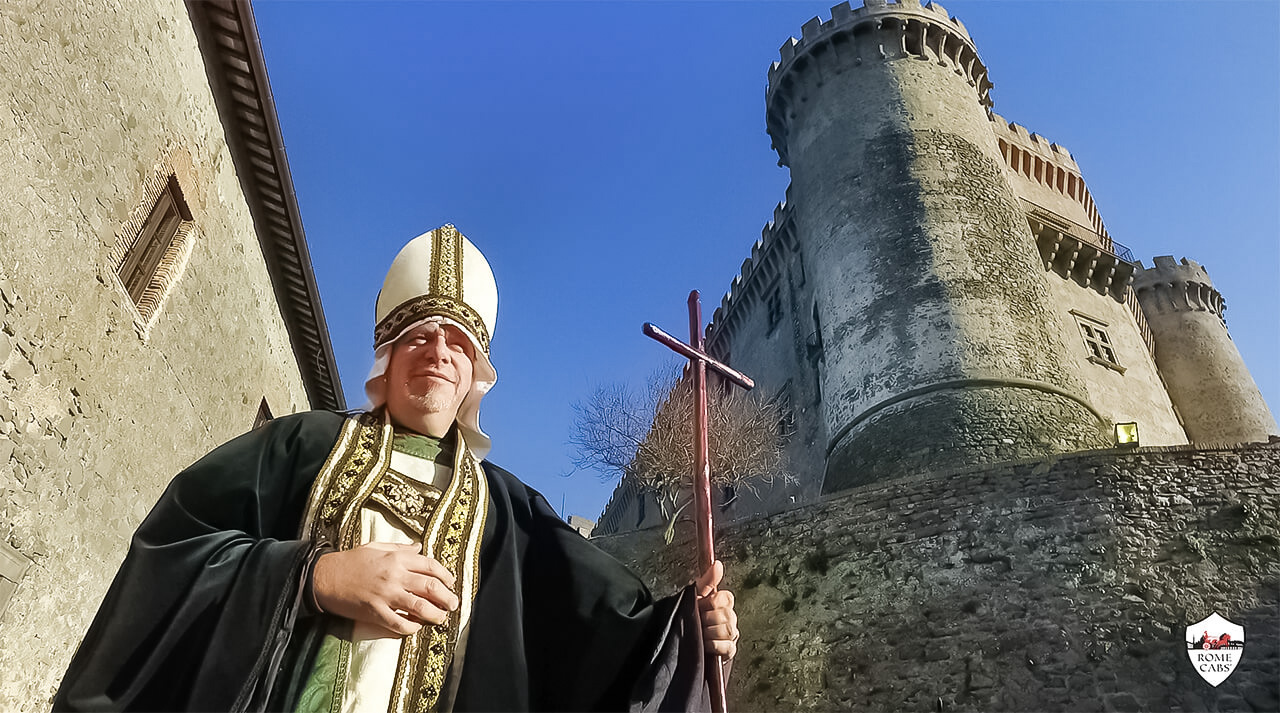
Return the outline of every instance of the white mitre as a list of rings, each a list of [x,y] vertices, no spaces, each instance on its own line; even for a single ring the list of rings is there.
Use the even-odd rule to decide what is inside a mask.
[[[489,346],[495,324],[497,307],[497,287],[490,266],[477,248],[450,223],[411,240],[393,260],[376,303],[376,325],[374,333],[375,361],[365,385],[369,411],[386,404],[386,373],[393,344],[406,332],[427,321],[438,321],[456,326],[469,336],[476,350],[472,387],[459,408],[457,422],[466,443],[477,458],[482,459],[490,450],[491,440],[479,427],[479,406],[482,398],[496,382],[497,375],[489,356]]]

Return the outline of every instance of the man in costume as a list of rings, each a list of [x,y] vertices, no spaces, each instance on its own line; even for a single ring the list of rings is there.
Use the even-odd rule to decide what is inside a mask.
[[[706,710],[709,706],[702,666],[708,652],[732,658],[738,633],[730,592],[714,590],[723,570],[719,563],[679,594],[655,602],[640,581],[562,522],[539,493],[483,459],[491,444],[479,426],[479,403],[497,379],[488,355],[498,296],[489,264],[469,241],[448,224],[411,241],[394,260],[376,306],[375,363],[366,385],[369,408],[352,416],[317,411],[285,417],[223,445],[178,475],[135,534],[126,558],[55,697],[55,710],[295,710],[299,711]]]

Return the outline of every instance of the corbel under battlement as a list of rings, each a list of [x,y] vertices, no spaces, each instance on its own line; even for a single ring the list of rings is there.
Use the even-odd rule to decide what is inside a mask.
[[[1134,318],[1140,335],[1148,350],[1154,353],[1154,338],[1133,286],[1140,264],[1134,261],[1128,248],[1113,241],[1106,234],[1090,234],[1082,226],[1068,225],[1037,210],[1027,212],[1028,223],[1046,269],[1125,304]]]
[[[1141,302],[1157,312],[1177,311],[1204,311],[1217,315],[1225,327],[1226,301],[1213,285],[1205,269],[1197,262],[1183,258],[1178,262],[1171,256],[1154,257],[1154,267],[1144,269],[1141,262],[1137,263],[1138,270],[1134,282],[1134,288]]]
[[[1101,294],[1107,294],[1119,302],[1123,302],[1135,272],[1135,265],[1117,255],[1113,244],[1106,240],[1101,244],[1082,238],[1066,228],[1036,215],[1028,215],[1028,221],[1046,270],[1054,271],[1063,277],[1095,290]],[[1109,243],[1113,248],[1104,247]]]

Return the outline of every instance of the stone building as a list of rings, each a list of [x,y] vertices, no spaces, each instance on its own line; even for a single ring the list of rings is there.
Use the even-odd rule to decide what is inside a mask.
[[[206,451],[276,414],[344,405],[252,16],[244,0],[205,2],[47,3],[22,0],[0,12],[0,181],[0,486],[5,490],[0,530],[0,710],[48,710],[50,697],[127,548],[129,536],[175,473]]]
[[[831,19],[806,22],[800,39],[788,39],[768,74],[765,122],[780,164],[790,169],[791,185],[712,318],[706,337],[708,350],[756,379],[759,391],[784,403],[795,433],[786,447],[795,482],[762,483],[721,496],[726,518],[769,512],[858,485],[917,473],[1104,448],[1114,444],[1116,423],[1135,423],[1144,446],[1264,441],[1280,431],[1225,328],[1223,301],[1200,265],[1160,258],[1147,270],[1106,229],[1079,167],[1067,150],[994,113],[988,74],[965,27],[936,4],[867,2],[866,7],[834,6]],[[602,515],[597,534],[655,524],[659,509],[629,483],[623,483]]]
[[[743,629],[727,699],[734,710],[1089,710],[1280,711],[1280,443],[1275,422],[1224,326],[1224,302],[1200,264],[1161,256],[1147,269],[1109,236],[1076,164],[1065,150],[992,113],[986,71],[964,26],[936,5],[868,0],[862,9],[842,4],[786,42],[769,73],[766,126],[793,183],[707,329],[708,348],[789,405],[796,430],[788,450],[799,484],[723,500],[715,540]],[[693,527],[681,520],[669,547],[641,495],[624,483],[606,509],[592,539],[654,584],[685,581],[693,567]],[[1245,646],[1235,673],[1215,687],[1201,679],[1188,654],[1187,629],[1215,613],[1245,628]],[[1140,445],[1118,443],[1116,424],[1137,422]]]

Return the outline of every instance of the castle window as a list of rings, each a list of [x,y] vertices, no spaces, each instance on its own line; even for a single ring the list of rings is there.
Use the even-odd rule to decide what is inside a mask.
[[[1126,370],[1120,365],[1111,339],[1106,330],[1107,324],[1098,320],[1073,310],[1078,325],[1088,353],[1088,361],[1122,372]]]
[[[766,300],[767,305],[768,327],[770,333],[777,327],[782,317],[782,307],[780,290],[775,287],[769,294]]]
[[[191,213],[175,175],[170,173],[166,176],[155,176],[148,186],[149,209],[144,220],[133,219],[127,223],[112,253],[114,267],[122,285],[136,307],[144,328],[152,322],[161,304],[180,274],[190,250],[194,226]]]

